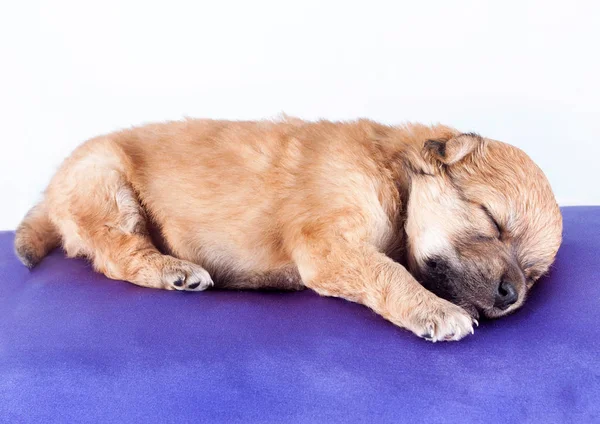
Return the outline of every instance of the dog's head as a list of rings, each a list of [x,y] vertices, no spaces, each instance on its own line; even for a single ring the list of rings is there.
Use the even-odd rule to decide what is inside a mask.
[[[481,314],[489,318],[500,317],[515,310],[523,304],[527,292],[541,275],[547,272],[557,253],[562,237],[562,220],[559,208],[546,177],[524,152],[507,144],[483,138],[475,134],[459,134],[425,142],[422,153],[424,168],[413,177],[411,184],[406,225],[410,270],[427,289],[463,307],[476,317]]]

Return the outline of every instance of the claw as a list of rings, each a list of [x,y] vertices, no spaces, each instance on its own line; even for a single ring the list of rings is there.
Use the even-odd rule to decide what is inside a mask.
[[[473,319],[473,321],[478,328],[479,325],[478,320],[477,319]]]

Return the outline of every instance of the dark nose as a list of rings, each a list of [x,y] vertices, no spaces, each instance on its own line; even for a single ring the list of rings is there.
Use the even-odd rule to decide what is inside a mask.
[[[518,293],[513,284],[507,281],[502,281],[498,287],[497,293],[496,293],[494,306],[502,310],[506,309],[517,301],[518,297]]]

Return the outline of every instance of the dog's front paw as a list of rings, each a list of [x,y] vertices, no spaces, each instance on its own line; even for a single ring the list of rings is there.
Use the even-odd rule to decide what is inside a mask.
[[[436,298],[420,308],[421,310],[416,313],[410,328],[415,334],[432,342],[441,341],[454,341],[459,340],[469,334],[474,334],[473,324],[478,324],[464,309],[440,298]]]
[[[170,290],[191,291],[201,291],[213,286],[213,282],[209,273],[202,267],[193,263],[177,259],[175,259],[168,264],[166,264],[162,271],[165,288]]]

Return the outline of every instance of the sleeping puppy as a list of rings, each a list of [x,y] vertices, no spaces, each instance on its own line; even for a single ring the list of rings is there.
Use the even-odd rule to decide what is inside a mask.
[[[95,138],[80,146],[61,166],[45,192],[43,200],[28,213],[16,232],[15,251],[25,265],[32,268],[54,247],[61,246],[69,257],[88,257],[95,269],[109,277],[152,288],[199,291],[210,287],[293,290],[308,287],[325,296],[334,296],[361,303],[391,322],[429,340],[459,340],[471,332],[480,315],[495,319],[521,307],[532,284],[550,268],[561,242],[562,220],[558,205],[543,173],[519,148],[440,125],[385,126],[365,119],[354,122],[309,122],[286,118],[279,121],[245,122],[190,120],[143,126]]]

